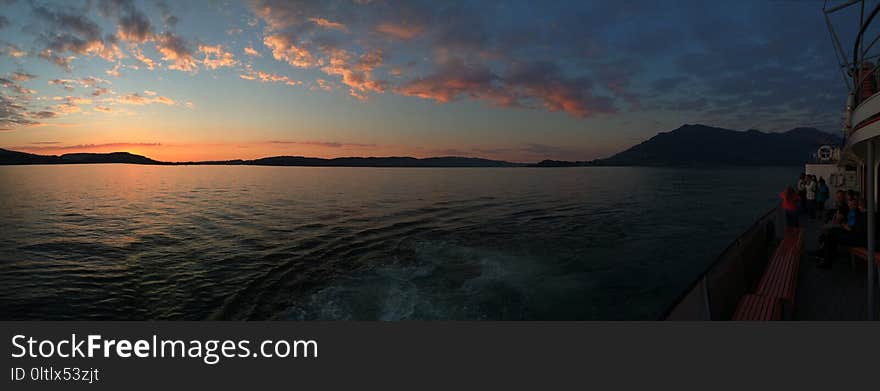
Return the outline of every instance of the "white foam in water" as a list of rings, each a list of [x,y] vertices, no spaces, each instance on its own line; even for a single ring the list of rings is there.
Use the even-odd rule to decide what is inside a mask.
[[[491,250],[466,247],[449,242],[421,241],[414,244],[414,259],[390,265],[378,267],[368,272],[337,279],[334,284],[310,295],[307,304],[289,309],[285,317],[289,319],[314,319],[335,320],[358,319],[398,320],[411,319],[470,319],[524,317],[523,306],[528,296],[528,282],[542,268],[539,260]],[[494,313],[485,313],[493,306],[497,308]]]

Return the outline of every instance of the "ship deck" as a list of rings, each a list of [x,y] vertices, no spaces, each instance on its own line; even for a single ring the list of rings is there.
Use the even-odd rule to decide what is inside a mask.
[[[853,269],[849,255],[841,252],[830,269],[817,268],[816,258],[809,256],[809,251],[814,250],[819,246],[818,238],[824,222],[820,219],[812,219],[802,216],[800,222],[804,230],[804,252],[799,270],[798,288],[795,303],[794,320],[818,321],[827,320],[852,321],[867,320],[867,285],[866,264],[864,260],[857,260]],[[880,296],[876,296],[874,314],[878,312]]]

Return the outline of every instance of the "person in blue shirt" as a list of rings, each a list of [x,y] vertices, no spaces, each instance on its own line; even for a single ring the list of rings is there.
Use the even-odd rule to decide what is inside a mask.
[[[864,247],[867,240],[867,217],[865,211],[865,201],[859,199],[858,195],[851,194],[848,199],[848,210],[844,222],[837,227],[830,229],[824,237],[823,244],[824,255],[817,266],[821,268],[830,268],[835,257],[839,246],[856,247]]]

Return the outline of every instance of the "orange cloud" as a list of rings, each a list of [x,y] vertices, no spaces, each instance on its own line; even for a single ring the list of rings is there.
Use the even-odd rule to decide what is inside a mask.
[[[289,77],[281,75],[248,69],[247,73],[238,75],[240,78],[248,80],[258,80],[262,82],[282,82],[288,85],[294,86],[302,83],[301,82],[289,78]]]
[[[262,55],[254,49],[251,47],[249,46],[244,48],[244,53],[249,56],[256,57],[262,57]]]
[[[312,22],[319,26],[330,29],[335,29],[341,31],[348,32],[348,28],[344,24],[330,21],[324,18],[313,17],[308,20]]]
[[[119,150],[135,147],[158,147],[163,145],[160,143],[148,143],[126,142],[99,143],[87,144],[65,145],[56,145],[58,142],[47,142],[43,143],[32,143],[37,145],[16,146],[12,149],[23,151],[45,154],[61,154],[68,153],[72,151],[89,151],[111,149]]]
[[[224,50],[220,44],[212,46],[208,45],[199,45],[198,51],[206,55],[202,62],[207,67],[213,69],[224,67],[230,67],[236,65],[237,62],[234,58],[233,54]]]
[[[4,48],[0,48],[0,54],[4,54],[14,58],[18,58],[26,56],[27,52],[23,51],[17,46],[8,42]]]
[[[119,77],[122,75],[119,69],[121,65],[120,63],[117,63],[114,67],[110,69],[105,71],[109,76],[115,77]]]
[[[396,92],[403,95],[435,100],[441,103],[446,103],[464,96],[485,101],[503,107],[532,107],[540,105],[551,111],[562,111],[579,118],[583,118],[599,113],[612,113],[617,110],[609,98],[592,94],[592,83],[586,78],[569,78],[564,76],[555,64],[545,62],[512,64],[504,75],[496,75],[486,65],[465,63],[459,59],[453,59],[441,65],[433,74],[412,80],[396,88]]]
[[[157,103],[168,105],[175,105],[176,103],[173,99],[163,96],[158,96],[154,95],[146,96],[136,93],[131,93],[109,101],[121,104],[130,105],[145,105]]]
[[[54,106],[54,110],[59,113],[63,114],[67,114],[74,113],[81,111],[79,107],[74,104],[68,103],[63,103],[58,105]]]
[[[150,58],[143,54],[141,48],[137,47],[133,50],[134,57],[146,66],[149,70],[153,70],[156,66],[156,62]]]
[[[66,96],[64,97],[56,96],[51,99],[57,101],[64,101],[69,104],[79,105],[82,104],[92,104],[92,100],[88,98],[77,97],[73,96]]]
[[[322,79],[318,78],[320,79],[316,79],[317,84],[318,84],[317,88],[326,91],[332,91],[332,87],[330,83],[326,80]]]
[[[96,56],[108,61],[113,62],[125,57],[125,56],[116,44],[111,44],[96,40],[97,41],[92,41],[86,44],[78,53]]]
[[[185,71],[195,71],[198,67],[197,63],[193,56],[192,52],[185,41],[179,37],[168,32],[157,36],[156,48],[163,56],[163,60],[171,62],[171,65],[168,66],[169,69]]]
[[[289,36],[280,34],[276,34],[265,37],[263,43],[267,47],[272,51],[273,57],[277,60],[286,62],[292,66],[303,68],[311,67],[316,65],[315,59],[309,51],[302,47],[297,46]]]
[[[336,48],[326,48],[325,50],[328,54],[329,64],[320,69],[329,75],[336,75],[341,76],[343,84],[347,85],[350,89],[350,95],[363,100],[366,96],[362,93],[374,92],[379,93],[385,92],[385,82],[373,80],[372,71],[383,64],[383,52],[380,50],[372,50],[364,54],[356,61],[352,62],[350,53],[344,50]]]

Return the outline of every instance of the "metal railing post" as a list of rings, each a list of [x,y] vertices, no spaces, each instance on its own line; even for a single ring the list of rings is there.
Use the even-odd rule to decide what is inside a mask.
[[[711,304],[709,295],[708,282],[705,274],[702,281],[703,289],[704,303],[706,315],[707,318],[705,320],[709,321],[713,320],[712,317]]]
[[[874,300],[875,298],[875,270],[874,254],[876,249],[875,236],[875,204],[876,184],[875,175],[875,141],[872,139],[867,142],[867,175],[866,191],[867,213],[867,252],[866,263],[867,285],[867,305],[868,309],[867,320],[875,320]]]

